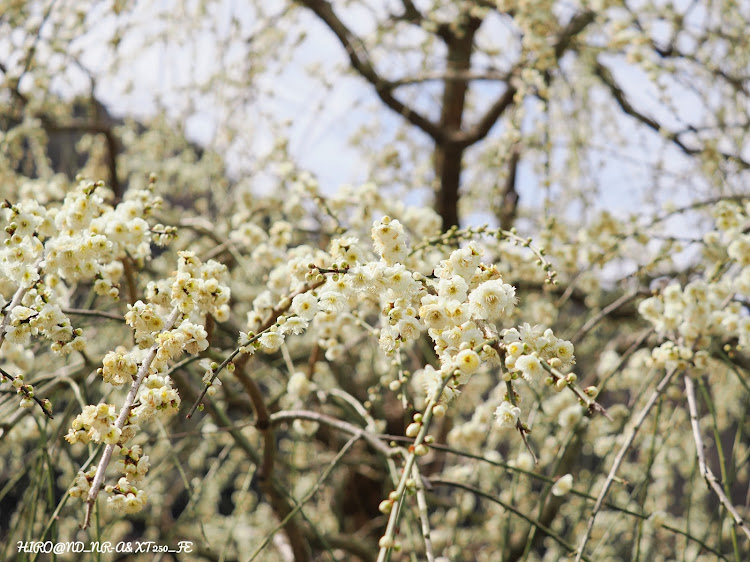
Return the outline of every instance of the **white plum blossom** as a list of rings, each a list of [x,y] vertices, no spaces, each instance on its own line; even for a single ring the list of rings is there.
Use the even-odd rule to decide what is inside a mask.
[[[558,479],[553,485],[551,489],[551,493],[555,496],[561,497],[567,494],[571,491],[573,483],[573,478],[572,474],[565,474]]]
[[[506,429],[515,429],[521,413],[521,409],[519,407],[515,406],[508,401],[503,401],[499,407],[495,411],[496,425],[501,428]]]
[[[508,284],[504,283],[500,280],[490,280],[481,284],[469,294],[469,303],[471,313],[478,318],[486,320],[495,320],[500,318],[501,316],[510,314],[516,303],[515,288]]]
[[[464,349],[457,354],[454,359],[455,361],[456,367],[463,375],[470,375],[477,371],[481,363],[479,355],[471,349]]]
[[[308,321],[312,320],[318,311],[318,299],[312,293],[307,292],[296,295],[293,299],[291,306],[292,312],[301,318]]]
[[[408,249],[406,235],[403,226],[398,220],[394,220],[386,216],[373,224],[371,234],[374,242],[375,250],[388,265],[403,261],[408,256]]]
[[[526,380],[533,380],[537,379],[543,375],[545,371],[541,364],[539,357],[534,354],[520,356],[514,363],[514,369],[520,372]]]

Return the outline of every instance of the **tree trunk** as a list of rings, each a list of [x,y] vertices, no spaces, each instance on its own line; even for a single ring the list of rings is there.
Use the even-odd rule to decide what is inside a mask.
[[[435,208],[443,220],[443,229],[447,230],[454,225],[458,225],[458,202],[463,156],[466,146],[453,140],[453,136],[461,131],[468,84],[467,80],[455,78],[470,70],[474,36],[481,23],[480,19],[470,18],[460,32],[445,31],[442,35],[448,49],[446,64],[447,77],[444,81],[444,89],[442,98],[440,126],[446,133],[443,140],[436,140],[434,150],[434,166],[438,189]]]

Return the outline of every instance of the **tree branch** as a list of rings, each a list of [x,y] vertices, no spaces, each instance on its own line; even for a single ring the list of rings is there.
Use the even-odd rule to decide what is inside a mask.
[[[394,85],[377,73],[362,42],[342,21],[337,15],[328,1],[324,0],[299,0],[301,4],[305,6],[318,16],[336,36],[348,54],[352,67],[375,88],[376,92],[385,105],[409,121],[436,141],[446,138],[443,129],[415,110],[394,97],[393,93]]]
[[[596,60],[594,69],[596,74],[607,88],[624,113],[633,117],[656,132],[662,135],[664,134],[664,130],[658,122],[636,109],[627,98],[624,92],[616,82],[610,69]],[[680,140],[678,135],[673,133],[668,133],[665,138],[671,141],[687,155],[692,156],[700,152],[699,150],[688,147]]]
[[[501,228],[508,230],[512,227],[516,217],[519,199],[519,195],[516,188],[517,176],[517,170],[520,159],[520,146],[516,143],[511,149],[511,153],[508,162],[508,174],[500,198],[499,204],[497,210],[497,214]]]
[[[575,561],[578,562],[584,558],[585,547],[591,535],[596,517],[603,504],[611,485],[614,480],[627,452],[632,444],[638,431],[659,397],[663,392],[671,381],[678,369],[675,368],[668,371],[658,385],[649,398],[646,404],[640,412],[635,422],[629,430],[621,447],[616,456],[612,467],[598,496],[589,518],[588,525],[577,551]]]
[[[689,408],[692,430],[695,443],[698,463],[700,472],[706,481],[707,485],[712,489],[719,499],[721,503],[732,516],[736,524],[745,534],[750,540],[750,529],[747,525],[722,488],[717,479],[707,464],[705,459],[704,446],[699,426],[694,384],[689,375],[685,375],[684,380]]]

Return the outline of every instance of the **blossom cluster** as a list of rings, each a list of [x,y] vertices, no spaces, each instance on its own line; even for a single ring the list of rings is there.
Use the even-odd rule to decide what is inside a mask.
[[[181,399],[166,371],[169,362],[184,353],[197,354],[208,348],[207,332],[199,322],[208,314],[226,317],[231,290],[222,282],[227,269],[213,260],[204,263],[191,252],[179,252],[178,267],[171,279],[166,282],[150,284],[148,288],[148,302],[139,301],[129,306],[124,320],[133,328],[136,346],[130,351],[121,346],[105,355],[99,372],[105,382],[119,387],[128,382],[137,399],[122,406],[129,411],[123,422],[116,417],[115,406],[108,404],[85,407],[83,412],[74,420],[66,438],[71,443],[95,441],[119,447],[122,458],[117,464],[124,475],[115,486],[106,486],[105,490],[110,494],[108,501],[113,508],[133,513],[141,509],[146,501],[146,494],[133,484],[142,479],[151,464],[138,445],[125,446],[133,438],[139,426],[158,414],[163,416],[173,414],[179,409]],[[85,487],[79,474],[79,481],[70,491],[71,496],[81,495]],[[99,470],[107,469],[105,464]]]
[[[13,343],[27,344],[32,336],[40,335],[51,340],[53,351],[67,353],[85,348],[85,341],[81,332],[74,329],[62,309],[68,305],[72,287],[83,281],[93,281],[97,293],[117,298],[119,292],[118,283],[123,273],[122,259],[142,260],[150,256],[150,229],[144,218],[162,201],[153,194],[152,184],[146,189],[129,191],[124,201],[115,207],[109,206],[99,192],[104,190],[104,184],[81,180],[65,197],[59,206],[44,206],[32,199],[24,199],[14,204],[6,201],[2,205],[2,214],[7,224],[2,235],[0,254],[0,282],[14,284],[21,299],[10,310],[4,311],[2,337]]]
[[[70,443],[87,443],[91,441],[96,443],[117,444],[123,436],[123,430],[115,426],[116,416],[116,407],[112,404],[107,404],[85,406],[82,412],[73,421],[65,438]]]
[[[497,366],[501,361],[498,350],[504,354],[504,365],[508,370],[507,381],[519,374],[529,381],[539,378],[544,371],[543,362],[548,368],[565,369],[574,363],[572,343],[555,337],[551,330],[527,324],[504,331],[495,324],[511,318],[517,302],[516,288],[504,281],[496,266],[481,262],[484,251],[475,241],[450,251],[448,257],[437,262],[428,274],[406,266],[418,263],[410,254],[405,228],[399,221],[386,216],[374,221],[371,233],[376,258],[368,260],[355,237],[349,236],[333,239],[329,255],[312,251],[287,265],[277,267],[270,277],[277,278],[276,272],[285,271],[287,282],[278,285],[278,300],[283,302],[282,289],[297,292],[288,304],[289,313],[259,336],[241,335],[240,344],[253,340],[253,347],[272,352],[279,348],[287,334],[306,330],[311,322],[315,324],[319,344],[331,358],[339,345],[336,336],[342,337],[340,331],[329,329],[330,320],[345,318],[368,301],[376,301],[381,320],[377,331],[380,348],[390,357],[410,346],[426,333],[431,339],[440,364],[439,369],[427,365],[412,376],[417,387],[427,397],[439,392],[440,402],[448,402],[484,363]],[[271,288],[256,298],[249,318],[251,330],[259,328],[263,315],[272,312],[273,295]],[[316,281],[315,287],[304,287],[297,279],[299,263],[316,258],[323,261],[308,267],[306,279]],[[508,426],[506,413],[520,415],[520,409],[515,405],[507,412],[499,410],[498,418],[500,426]],[[290,321],[298,329],[288,330]]]
[[[705,368],[707,352],[713,338],[728,341],[736,340],[740,348],[750,347],[750,317],[744,309],[743,302],[734,295],[750,295],[750,235],[742,231],[750,218],[750,210],[732,202],[724,201],[717,205],[714,214],[717,229],[706,234],[704,238],[706,256],[717,264],[715,269],[682,285],[675,282],[669,284],[657,294],[641,301],[638,308],[640,315],[650,322],[661,336],[668,340],[653,350],[652,359],[657,366],[671,368],[691,362]]]

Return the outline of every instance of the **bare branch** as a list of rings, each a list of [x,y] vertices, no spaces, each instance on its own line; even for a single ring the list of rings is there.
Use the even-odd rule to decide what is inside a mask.
[[[337,15],[328,1],[324,0],[300,0],[301,3],[315,13],[329,28],[336,36],[348,54],[352,67],[374,87],[381,100],[387,106],[437,141],[443,141],[445,134],[441,127],[394,97],[393,93],[394,85],[377,73],[362,42],[342,21]]]
[[[460,134],[456,140],[464,146],[469,146],[484,138],[507,108],[511,106],[517,89],[511,82],[510,76],[506,83],[506,89],[485,113],[479,121],[472,127],[466,131]]]
[[[476,124],[457,139],[460,143],[469,146],[484,138],[507,108],[512,105],[517,89],[511,82],[513,71],[506,76],[506,89]],[[559,60],[572,44],[572,40],[584,30],[588,25],[594,21],[594,12],[587,11],[580,13],[573,17],[565,28],[559,34],[555,44],[555,57]]]
[[[508,78],[508,74],[494,69],[474,70],[449,70],[437,72],[427,72],[408,78],[404,78],[390,82],[394,88],[434,81],[506,81]]]
[[[379,436],[357,426],[339,419],[317,412],[305,410],[289,410],[287,411],[281,411],[271,414],[267,421],[272,425],[276,425],[285,421],[306,420],[324,424],[349,434],[358,438],[362,438],[376,450],[388,458],[394,456],[399,451],[391,448],[379,440]]]
[[[698,414],[695,395],[695,389],[694,384],[690,376],[685,375],[684,380],[689,408],[692,430],[696,448],[696,453],[700,471],[710,489],[714,491],[721,503],[733,517],[736,524],[750,540],[750,529],[747,525],[722,488],[717,479],[706,462],[703,443],[698,421]]]
[[[624,459],[626,454],[633,442],[637,433],[640,428],[659,397],[664,391],[671,381],[678,369],[675,368],[668,371],[655,389],[645,405],[640,412],[636,420],[628,431],[625,440],[617,454],[612,467],[598,496],[595,504],[592,510],[585,533],[578,548],[575,561],[580,562],[584,557],[585,547],[591,535],[596,517],[603,504],[609,490]]]
[[[508,174],[501,195],[497,211],[497,215],[502,228],[508,230],[512,227],[516,217],[519,199],[520,198],[516,188],[517,178],[517,171],[520,158],[520,146],[516,144],[511,148],[511,152],[508,162]]]
[[[611,94],[622,110],[624,112],[660,134],[664,135],[664,129],[657,121],[641,112],[634,107],[627,98],[624,92],[616,82],[612,73],[608,67],[597,61],[595,64],[595,73],[607,87]],[[678,135],[667,133],[665,137],[672,142],[686,154],[691,156],[696,154],[701,151],[688,147],[679,139]]]
[[[585,28],[595,20],[595,13],[591,11],[584,11],[573,16],[564,29],[558,35],[555,45],[555,58],[559,60],[563,56],[570,46],[574,38],[580,34]]]

